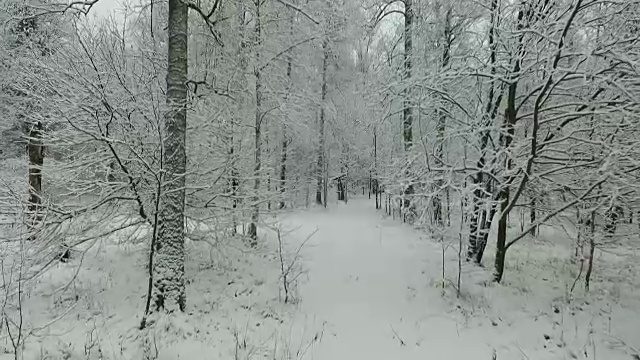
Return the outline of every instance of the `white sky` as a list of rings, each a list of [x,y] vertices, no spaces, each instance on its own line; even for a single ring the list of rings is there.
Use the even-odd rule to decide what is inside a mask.
[[[100,0],[91,8],[91,13],[101,18],[107,17],[109,15],[115,10],[122,7],[122,0]]]

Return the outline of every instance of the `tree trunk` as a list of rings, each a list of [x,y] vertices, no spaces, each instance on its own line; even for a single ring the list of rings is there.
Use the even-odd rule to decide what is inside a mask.
[[[595,211],[592,211],[590,219],[590,229],[589,242],[590,246],[589,253],[588,266],[587,271],[585,275],[585,291],[589,292],[590,284],[590,280],[593,268],[593,264],[594,258],[593,260],[595,249]]]
[[[508,210],[510,198],[510,189],[508,184],[502,184],[499,194],[498,199],[501,209],[498,227],[494,279],[496,282],[500,282],[503,276],[505,258],[507,249],[506,242],[508,219],[509,212]],[[512,161],[509,154],[509,150],[514,136],[517,111],[515,103],[516,98],[517,82],[513,81],[509,86],[507,101],[503,125],[503,135],[501,135],[501,144],[505,152],[505,171],[510,171],[512,167]],[[516,59],[513,74],[518,74],[520,70],[520,61]]]
[[[495,210],[495,204],[489,204],[491,210],[487,213],[486,208],[487,204],[485,203],[491,194],[490,179],[485,179],[484,168],[486,164],[490,132],[489,128],[495,120],[499,105],[502,99],[501,95],[496,96],[495,85],[491,84],[489,90],[482,126],[485,129],[481,132],[480,145],[480,157],[477,163],[478,171],[473,179],[476,188],[472,198],[473,206],[473,210],[469,224],[470,228],[469,237],[469,246],[467,255],[468,259],[472,259],[478,264],[480,264],[484,253]],[[490,53],[489,60],[491,74],[496,74],[497,51],[495,37],[498,6],[498,0],[491,0],[491,6],[490,25],[488,36]]]
[[[515,126],[517,119],[517,113],[516,100],[518,85],[518,77],[520,75],[522,56],[524,51],[523,35],[519,34],[519,39],[514,56],[514,65],[509,76],[511,80],[508,87],[505,112],[500,139],[500,143],[505,154],[504,164],[504,168],[507,173],[512,169],[512,162],[509,151],[515,134]],[[504,263],[507,249],[506,244],[506,235],[509,212],[514,207],[509,207],[510,195],[509,184],[501,184],[500,192],[498,197],[501,209],[498,229],[494,279],[496,282],[500,282],[502,278],[504,270]],[[518,19],[517,30],[522,31],[524,24],[525,11],[521,8],[518,12]],[[515,201],[519,193],[515,192],[513,201]],[[506,180],[508,176],[502,176]]]
[[[305,190],[305,207],[309,209],[310,203],[311,183],[310,179],[312,179],[313,174],[313,166],[309,164],[309,168],[307,170],[305,178],[306,189]]]
[[[442,167],[444,164],[444,134],[446,127],[446,117],[445,112],[441,106],[437,111],[438,120],[437,125],[437,137],[436,141],[437,145],[436,151],[435,162],[436,166]],[[448,66],[450,58],[450,49],[452,40],[450,19],[451,17],[451,8],[449,8],[446,13],[445,17],[443,38],[443,48],[441,68],[444,71]],[[440,195],[444,182],[442,179],[436,181],[435,195],[432,200],[433,210],[433,218],[436,225],[442,226],[444,225],[442,196]]]
[[[283,124],[282,145],[281,153],[280,176],[280,196],[279,209],[285,209],[285,197],[286,175],[286,170],[287,152],[288,142],[286,130],[286,124]]]
[[[348,158],[349,148],[346,144],[342,146],[341,163],[341,173],[343,174],[342,181],[342,189],[341,200],[347,203],[348,201],[348,190],[349,186],[348,177],[348,173],[349,169],[348,164],[349,159]],[[363,185],[363,196],[365,189]]]
[[[536,201],[535,197],[531,197],[530,217],[530,225],[534,225],[536,222]],[[532,229],[531,227],[530,235],[532,236],[536,236],[537,232],[537,227],[533,227]]]
[[[412,124],[413,120],[413,110],[411,102],[411,89],[412,67],[412,30],[414,17],[413,0],[404,0],[405,5],[404,26],[404,98],[403,121],[403,139],[405,152],[407,153],[407,159],[409,159],[409,153],[413,144]],[[404,198],[404,208],[410,209],[411,197],[414,192],[414,187],[411,182],[405,189]],[[405,175],[409,178],[408,162],[407,165],[407,172]]]
[[[327,93],[327,71],[329,59],[329,41],[327,36],[322,43],[323,55],[322,83],[321,96],[321,102],[319,122],[319,143],[317,169],[317,181],[316,204],[323,204],[323,193],[325,194],[324,199],[324,205],[326,208],[326,188],[327,184],[324,183],[324,174],[326,167],[324,156],[326,151],[325,146],[325,104]]]
[[[501,211],[498,225],[497,238],[496,251],[495,264],[494,281],[499,282],[502,280],[504,270],[504,266],[507,248],[506,245],[506,239],[508,223],[508,218],[504,211],[507,207],[509,200],[509,188],[507,187],[501,190],[499,198],[500,202]]]
[[[325,161],[324,164],[325,168],[324,166],[323,187],[323,208],[327,208],[328,197],[329,171],[329,165],[327,161]],[[329,156],[326,157],[330,158]]]
[[[167,102],[169,110],[165,117],[165,136],[163,140],[164,152],[163,160],[164,178],[161,207],[159,212],[158,231],[153,268],[153,286],[152,291],[153,311],[184,311],[186,306],[186,297],[184,273],[184,264],[185,260],[184,241],[185,180],[186,170],[186,112],[187,90],[186,86],[188,65],[187,56],[188,8],[181,0],[169,0],[168,39]]]
[[[255,141],[254,178],[255,176],[254,185],[253,206],[251,218],[251,222],[248,228],[248,234],[250,238],[250,246],[257,246],[257,226],[259,219],[260,200],[259,193],[260,188],[261,156],[261,146],[262,100],[262,84],[260,64],[261,28],[261,19],[260,15],[261,5],[261,0],[256,0],[255,3],[256,8],[255,27],[254,31],[255,35],[255,52],[257,61],[254,66],[255,84],[255,121],[254,125],[255,133]]]
[[[237,159],[234,135],[235,131],[232,124],[229,154],[232,162],[230,171],[231,181],[231,198],[233,211],[232,218],[233,234],[237,234],[238,220],[238,209],[240,200],[238,195],[239,189],[239,172],[237,163],[239,159]],[[245,75],[247,66],[245,32],[245,8],[242,0],[238,0],[237,5],[237,15],[239,40],[237,54],[237,59],[240,69],[240,82],[239,86],[242,90],[246,90],[247,83]],[[241,91],[236,109],[236,122],[242,124],[244,120],[244,114],[243,110],[246,105],[244,91]]]
[[[27,146],[28,150],[29,163],[28,172],[29,188],[28,211],[29,215],[30,239],[35,239],[35,233],[42,218],[41,210],[42,198],[42,168],[44,160],[44,148],[42,140],[42,132],[43,128],[41,123],[37,122],[32,127],[29,133],[28,144]]]
[[[380,209],[381,207],[381,202],[382,200],[380,196],[380,186],[377,173],[377,128],[374,127],[373,136],[374,158],[374,180],[375,182],[374,191],[376,202],[376,209]]]
[[[371,199],[371,196],[373,188],[372,172],[370,169],[369,174],[369,182],[368,195],[368,199]]]
[[[589,241],[589,254],[587,271],[585,275],[585,291],[588,292],[590,288],[590,282],[591,276],[593,269],[593,258],[595,250],[595,238],[596,220],[595,216],[596,212],[595,208],[591,210],[591,211],[584,224],[589,227],[589,233],[588,237]],[[603,192],[601,186],[598,186],[598,193],[599,195]],[[610,234],[605,234],[605,236],[610,237]],[[606,226],[606,217],[605,215],[605,228]],[[590,138],[591,141],[591,135]]]
[[[237,234],[237,224],[238,226],[237,216],[238,200],[239,176],[236,164],[237,159],[235,159],[235,146],[234,141],[235,141],[233,133],[233,126],[231,130],[229,155],[232,160],[230,185],[231,189],[231,199],[233,212],[232,217],[232,234]]]
[[[288,146],[289,142],[287,130],[287,120],[283,118],[282,129],[281,158],[280,161],[280,196],[279,209],[285,209],[286,176],[286,166]],[[293,59],[292,50],[290,50],[287,55],[287,64],[286,73],[288,90],[287,99],[291,91],[293,85],[292,72],[292,67]],[[295,18],[293,10],[289,18],[290,24],[289,32],[293,38],[294,30],[293,26]]]
[[[267,197],[266,201],[267,205],[267,211],[271,211],[272,189],[271,185],[272,171],[273,167],[271,161],[270,142],[271,132],[269,128],[269,124],[265,122],[264,133],[265,144],[266,154],[266,163],[265,170],[267,179],[267,187],[266,191]]]
[[[469,258],[473,259],[476,264],[480,265],[482,260],[487,243],[491,227],[497,208],[497,203],[491,203],[489,211],[482,209],[480,212],[479,222],[474,226],[470,224],[470,229],[474,231],[470,236],[470,239],[473,236],[475,243],[475,248],[473,253],[467,254]],[[473,216],[471,221],[478,221],[478,216]]]

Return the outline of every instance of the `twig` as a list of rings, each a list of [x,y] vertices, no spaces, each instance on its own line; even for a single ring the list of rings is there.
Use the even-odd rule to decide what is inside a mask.
[[[300,8],[288,2],[281,0],[276,0],[285,6],[295,10],[296,11],[300,13],[316,24],[316,25],[320,25],[320,22],[316,20],[312,17],[306,12]]]
[[[570,290],[570,293],[572,293],[577,283],[577,282],[582,274],[584,265],[584,257],[580,259],[580,269],[578,274],[574,281]]]
[[[406,346],[406,343],[404,341],[398,334],[391,324],[390,323],[390,327],[395,336],[399,341],[401,346]]]
[[[160,197],[162,189],[162,183],[160,179],[157,185],[157,189],[155,203],[155,207],[152,239],[150,247],[148,270],[148,280],[147,297],[146,301],[144,314],[141,321],[140,328],[141,330],[145,328],[147,320],[150,310],[150,306],[152,294],[153,284],[153,273],[154,261],[155,249],[157,241],[158,233],[158,227],[160,204]]]

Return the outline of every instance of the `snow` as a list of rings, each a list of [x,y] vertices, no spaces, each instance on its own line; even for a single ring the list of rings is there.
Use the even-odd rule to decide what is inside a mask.
[[[248,252],[243,246],[240,239],[233,238],[215,248],[204,242],[187,241],[187,312],[162,318],[153,318],[154,325],[143,331],[137,330],[144,310],[147,280],[146,258],[148,253],[145,243],[131,239],[131,231],[122,231],[104,239],[80,255],[74,256],[69,263],[60,263],[43,275],[24,298],[23,314],[25,333],[30,333],[25,342],[24,359],[119,359],[198,359],[202,358],[233,359],[237,351],[240,359],[271,354],[278,337],[274,336],[289,317],[290,309],[279,301],[278,269],[273,252],[267,247]],[[13,358],[11,343],[2,328],[0,359]],[[235,333],[240,344],[247,344],[236,350]],[[13,308],[10,315],[18,320],[18,314]],[[128,239],[129,243],[122,243],[122,238]],[[133,232],[144,236],[144,231]]]
[[[616,299],[606,292],[606,276],[596,281],[592,288],[600,288],[603,292],[579,296],[571,301],[564,299],[567,284],[573,283],[574,276],[566,269],[567,260],[563,260],[553,248],[516,246],[509,254],[507,279],[503,285],[491,284],[488,270],[463,264],[462,299],[456,299],[455,292],[442,278],[442,246],[418,231],[381,217],[382,212],[375,212],[370,201],[363,199],[352,199],[347,206],[340,206],[328,211],[316,210],[290,216],[286,221],[291,227],[303,224],[298,230],[299,238],[317,227],[319,231],[304,253],[308,270],[308,279],[301,287],[301,312],[296,321],[299,332],[309,327],[310,318],[317,329],[322,324],[322,341],[315,342],[309,358],[319,360],[364,359],[492,359],[494,355],[499,359],[630,359],[640,346],[639,287],[619,286],[628,289],[628,295]],[[452,281],[457,275],[457,251],[449,247],[446,256],[446,277]]]
[[[145,237],[146,231],[118,231],[67,263],[60,263],[43,275],[25,296],[24,313],[26,334],[24,359],[278,359],[349,360],[416,359],[585,359],[628,360],[640,350],[640,271],[637,251],[620,246],[617,253],[598,251],[591,293],[584,292],[581,280],[570,294],[578,266],[570,262],[568,240],[560,241],[563,232],[546,227],[538,241],[524,241],[509,250],[505,283],[497,285],[489,281],[492,248],[487,249],[486,270],[463,262],[461,298],[457,298],[454,286],[457,275],[457,244],[448,247],[445,255],[446,279],[442,278],[442,246],[424,232],[385,217],[367,198],[350,198],[348,205],[329,203],[329,209],[317,208],[285,214],[280,218],[288,250],[293,252],[309,235],[318,230],[302,248],[298,282],[293,305],[283,303],[274,233],[261,228],[262,247],[249,251],[237,237],[216,242],[214,247],[203,241],[187,241],[187,313],[152,319],[154,324],[144,331],[138,330],[146,292],[146,245],[132,237]],[[3,327],[0,359],[13,358],[11,345]],[[15,318],[15,308],[8,312]]]

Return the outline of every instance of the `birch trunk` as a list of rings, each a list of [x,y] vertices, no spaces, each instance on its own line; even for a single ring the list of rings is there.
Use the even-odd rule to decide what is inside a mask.
[[[411,88],[412,66],[412,55],[413,51],[412,40],[412,30],[414,17],[413,8],[413,0],[404,0],[405,7],[404,20],[404,86],[403,132],[403,139],[405,152],[407,152],[407,160],[413,144],[413,136],[412,132],[413,120],[413,110],[411,102]],[[413,184],[409,183],[404,192],[404,208],[410,208],[411,196],[414,192]],[[405,176],[409,177],[408,169]]]

